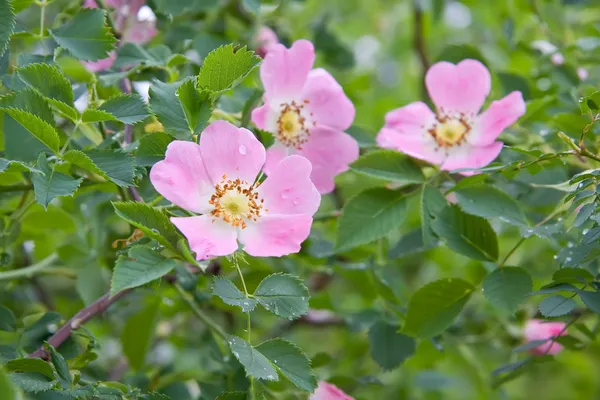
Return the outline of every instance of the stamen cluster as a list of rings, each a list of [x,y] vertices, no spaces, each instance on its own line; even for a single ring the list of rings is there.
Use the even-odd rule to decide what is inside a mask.
[[[260,199],[256,189],[261,183],[250,184],[246,181],[238,179],[232,180],[228,180],[226,175],[223,175],[221,183],[215,185],[215,192],[211,197],[209,202],[214,208],[210,213],[214,217],[213,222],[218,218],[222,218],[226,222],[235,227],[240,227],[244,230],[247,226],[247,221],[251,220],[256,222],[263,209],[264,199]],[[265,208],[264,211],[269,211]]]
[[[277,123],[277,138],[283,145],[301,150],[303,144],[307,142],[311,133],[309,127],[317,124],[314,122],[310,123],[303,115],[304,106],[309,103],[309,100],[304,100],[303,103],[298,104],[295,100],[290,103],[285,103],[281,105],[282,108]],[[308,115],[312,116],[313,112]]]

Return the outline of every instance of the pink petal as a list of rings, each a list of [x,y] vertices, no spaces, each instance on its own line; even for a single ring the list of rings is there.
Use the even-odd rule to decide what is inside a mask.
[[[277,105],[281,103],[288,102],[292,100],[300,94],[313,64],[315,56],[313,44],[306,40],[299,40],[294,42],[291,48],[287,49],[281,44],[275,45],[267,54],[260,68],[260,74],[263,85],[272,102]]]
[[[266,161],[263,170],[266,175],[269,175],[274,172],[278,164],[285,158],[292,154],[293,149],[290,149],[283,145],[275,143],[267,149],[266,154]]]
[[[149,42],[157,34],[157,30],[154,22],[148,21],[138,21],[136,16],[135,20],[128,29],[124,32],[123,37],[123,41],[126,42],[140,44],[145,44]]]
[[[311,130],[311,134],[309,139],[297,153],[305,157],[312,163],[312,168],[311,179],[321,194],[332,192],[335,187],[334,180],[335,176],[347,170],[349,164],[358,159],[359,153],[359,146],[355,139],[346,133],[336,130],[323,127],[317,127]]]
[[[117,55],[116,51],[112,51],[107,55],[110,55],[106,58],[93,62],[92,61],[88,62],[82,62],[88,71],[95,73],[96,72],[107,70],[111,68],[115,60]]]
[[[155,189],[169,201],[185,209],[199,213],[204,213],[211,209],[208,202],[214,190],[214,185],[209,178],[202,160],[200,146],[192,142],[182,141],[177,140],[170,143],[167,148],[165,160],[160,161],[153,166],[150,172],[150,180]]]
[[[200,146],[203,161],[209,176],[213,182],[219,183],[226,174],[228,179],[240,179],[251,183],[255,180],[265,161],[265,148],[248,129],[237,127],[227,121],[219,120],[210,124],[202,133],[200,137]]]
[[[491,163],[500,153],[503,147],[503,142],[495,142],[490,145],[483,147],[474,147],[467,145],[465,145],[460,148],[450,148],[448,152],[448,156],[440,169],[450,171],[465,168],[476,169],[481,168]],[[460,173],[464,175],[472,175],[474,172],[467,171]]]
[[[268,126],[268,122],[269,114],[271,109],[268,103],[266,96],[264,95],[263,100],[265,104],[252,110],[251,117],[251,121],[260,129],[265,131],[269,131]]]
[[[544,340],[553,338],[562,335],[567,335],[566,324],[562,322],[546,322],[541,320],[534,319],[527,321],[523,333],[526,342],[530,342],[538,340]],[[531,350],[532,353],[540,355],[549,354],[554,355],[561,351],[564,347],[560,344],[549,340],[547,342]]]
[[[171,221],[183,234],[188,240],[191,250],[195,252],[197,260],[205,260],[213,257],[229,255],[238,250],[237,235],[237,229],[231,225],[220,220],[213,221],[212,217],[208,215],[201,216],[187,217],[172,217]]]
[[[244,245],[244,250],[250,255],[256,257],[279,257],[290,254],[299,252],[301,248],[301,244],[309,235],[312,222],[312,216],[302,214],[296,215],[271,215],[267,214],[260,217],[256,223],[249,224],[245,229],[241,230],[239,239]]]
[[[419,134],[435,121],[435,115],[424,102],[414,102],[402,107],[388,112],[385,117],[385,123],[386,127],[393,128],[407,134]]]
[[[271,173],[258,189],[259,195],[265,200],[264,207],[272,214],[304,214],[312,216],[316,212],[319,207],[321,196],[312,182],[310,176],[312,168],[311,164],[306,158],[296,155],[292,155],[282,160]]]
[[[481,146],[493,143],[503,130],[516,122],[518,118],[524,114],[526,110],[526,106],[520,91],[514,91],[500,100],[495,101],[491,103],[490,107],[481,114],[475,128],[473,137],[468,140],[472,144]]]
[[[309,398],[309,400],[354,400],[354,397],[349,396],[336,386],[324,381],[320,381],[317,388],[313,394]]]
[[[490,74],[486,67],[480,62],[475,60],[467,59],[455,65],[448,62],[440,62],[433,65],[428,71],[425,79],[427,88],[430,96],[438,109],[448,112],[459,112],[472,115],[477,114],[489,93],[491,88],[491,79]]]
[[[312,120],[318,124],[341,130],[346,130],[351,126],[355,116],[355,109],[353,104],[344,93],[343,89],[333,77],[325,69],[320,68],[310,71],[301,98],[309,101],[306,107],[312,114]]]
[[[279,41],[277,34],[273,30],[266,26],[262,26],[258,31],[254,41],[257,43],[257,48],[256,50],[257,54],[264,58],[268,52],[272,50]]]

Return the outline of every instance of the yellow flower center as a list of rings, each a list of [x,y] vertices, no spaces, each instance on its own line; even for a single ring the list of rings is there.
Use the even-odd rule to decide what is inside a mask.
[[[289,104],[282,104],[282,109],[277,124],[277,131],[276,135],[279,142],[286,146],[301,149],[303,144],[307,142],[310,134],[309,123],[303,115],[302,110],[309,100],[305,100],[303,104],[298,104],[294,101]]]
[[[456,118],[438,117],[438,122],[428,131],[434,138],[439,146],[446,147],[451,147],[455,145],[460,144],[471,129],[471,127],[464,117]]]
[[[263,206],[264,200],[260,198],[256,190],[259,184],[254,185],[240,179],[230,180],[224,175],[220,184],[215,185],[215,191],[208,203],[214,207],[210,214],[214,217],[213,222],[219,218],[235,227],[246,228],[248,220],[256,221],[260,217]],[[269,210],[264,209],[265,212]]]

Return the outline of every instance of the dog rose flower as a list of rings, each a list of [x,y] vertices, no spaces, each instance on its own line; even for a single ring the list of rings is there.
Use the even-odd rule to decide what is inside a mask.
[[[527,321],[523,332],[526,342],[530,342],[540,340],[547,340],[546,342],[530,350],[533,354],[540,355],[549,354],[554,355],[563,350],[563,346],[557,342],[553,342],[552,339],[567,334],[566,328],[566,324],[562,322],[546,322],[542,320],[534,319]]]
[[[340,389],[336,386],[332,384],[328,383],[324,381],[320,381],[317,388],[313,394],[309,398],[309,400],[354,400],[354,398],[346,394]]]

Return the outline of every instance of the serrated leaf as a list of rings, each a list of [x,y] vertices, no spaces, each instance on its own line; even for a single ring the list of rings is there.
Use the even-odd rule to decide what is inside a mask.
[[[5,95],[0,98],[0,109],[8,109],[13,108],[31,113],[39,117],[46,122],[54,127],[55,123],[55,118],[52,110],[47,100],[36,91],[30,88],[25,88],[25,89]]]
[[[141,286],[157,279],[170,272],[177,264],[177,260],[166,258],[160,254],[153,251],[150,248],[142,246],[134,246],[128,250],[128,257],[122,256],[118,258],[112,276],[110,293],[113,295],[122,290]]]
[[[527,220],[525,215],[518,203],[511,197],[505,193],[489,185],[480,185],[456,190],[455,193],[458,204],[466,213],[486,218],[497,218],[505,222],[520,226],[527,225]]]
[[[59,101],[69,106],[73,105],[74,99],[73,89],[70,82],[60,70],[56,66],[44,63],[33,63],[17,69],[17,74],[22,81],[28,86],[47,98]]]
[[[276,368],[280,372],[295,385],[302,390],[313,393],[317,386],[317,380],[312,371],[310,364],[310,359],[294,344],[283,339],[277,338],[261,343],[255,349],[265,356]]]
[[[5,365],[6,370],[9,372],[29,373],[32,372],[39,373],[51,379],[54,379],[54,371],[50,365],[45,361],[41,359],[37,358],[21,358],[8,361]]]
[[[0,368],[0,398],[7,400],[17,400],[17,393],[12,382],[9,377],[4,371],[3,368]]]
[[[561,283],[572,283],[579,284],[588,281],[594,281],[594,276],[590,272],[584,269],[580,268],[563,268],[555,271],[552,278],[554,282]]]
[[[103,110],[93,109],[86,109],[82,114],[81,119],[82,123],[92,123],[106,121],[114,121],[118,119],[115,116],[108,112]]]
[[[150,66],[165,66],[173,56],[171,51],[166,45],[159,45],[147,49],[135,43],[125,43],[117,49],[117,57],[113,65],[114,70],[126,67],[130,68],[142,64]]]
[[[419,168],[406,156],[396,151],[388,150],[375,150],[363,155],[357,160],[350,165],[351,169],[362,174],[403,184],[418,183],[424,182],[425,178]]]
[[[247,376],[251,376],[257,379],[261,379],[273,381],[278,381],[278,375],[276,370],[266,357],[244,340],[236,336],[229,335],[227,339],[230,348],[233,354],[240,363],[244,366]]]
[[[563,296],[559,295],[554,295],[545,298],[540,302],[539,306],[539,310],[542,315],[546,317],[555,317],[565,315],[571,312],[576,306],[576,302],[571,298],[567,298]]]
[[[406,197],[402,192],[392,191],[381,188],[367,190],[351,198],[344,208],[343,213],[338,223],[336,246],[336,251],[343,251],[380,239],[402,224],[406,216]]]
[[[32,180],[34,188],[36,202],[47,208],[48,205],[54,198],[73,195],[83,180],[83,178],[74,179],[72,177],[56,171],[55,166],[50,167],[46,158],[46,155],[42,153],[39,157],[36,166],[41,172],[32,175]]]
[[[583,205],[577,215],[573,223],[573,227],[578,227],[582,225],[589,220],[593,213],[595,212],[596,208],[596,204],[594,203],[589,203],[584,205]]]
[[[212,101],[209,93],[204,91],[202,92],[198,91],[195,86],[195,80],[189,79],[181,84],[177,90],[176,94],[182,106],[185,115],[189,130],[191,134],[198,134],[205,128],[212,114]]]
[[[396,368],[415,352],[416,348],[416,343],[415,339],[398,332],[400,327],[388,323],[384,321],[377,321],[370,329],[368,335],[370,346],[370,352],[372,357],[384,370],[388,370]]]
[[[421,219],[423,240],[424,246],[431,246],[437,244],[439,241],[433,229],[432,225],[439,217],[442,212],[449,204],[439,190],[428,185],[424,185],[422,190],[420,206],[421,210]]]
[[[197,82],[199,88],[210,91],[217,94],[227,91],[238,85],[252,70],[259,65],[261,59],[245,47],[236,50],[233,44],[228,44],[211,51],[205,59],[198,75]]]
[[[164,159],[167,147],[170,142],[174,140],[170,135],[163,133],[155,133],[151,134],[147,134],[141,138],[135,155],[136,163],[139,166],[143,166],[145,167],[154,165],[155,163]]]
[[[92,150],[85,153],[99,169],[103,171],[106,176],[114,183],[122,187],[126,187],[134,185],[134,175],[135,161],[133,157],[127,153],[121,151],[105,150]]]
[[[14,332],[17,328],[17,322],[14,313],[8,308],[0,305],[0,331]]]
[[[30,393],[38,393],[47,391],[53,388],[57,383],[57,381],[39,373],[35,373],[13,373],[9,374],[10,379],[18,386],[24,391]]]
[[[270,275],[262,280],[256,289],[253,295],[256,300],[267,310],[283,318],[292,319],[298,318],[308,312],[309,298],[309,291],[299,278],[292,275],[279,273]]]
[[[0,0],[0,57],[3,55],[8,46],[9,41],[12,34],[15,28],[15,15],[13,9],[9,0]]]
[[[533,283],[531,277],[523,268],[517,267],[502,267],[495,270],[484,279],[483,284],[483,292],[485,297],[495,306],[510,313],[514,313],[520,304],[522,304],[527,296],[532,290]]]
[[[55,368],[61,385],[63,389],[69,389],[72,382],[72,377],[70,373],[69,368],[64,358],[54,347],[50,345],[45,345],[49,350],[52,362]]]
[[[111,98],[102,104],[99,110],[104,111],[114,116],[118,120],[126,124],[135,124],[143,120],[149,116],[150,112],[146,104],[140,95],[136,94],[121,94]]]
[[[115,48],[116,39],[111,32],[111,31],[105,23],[105,12],[100,9],[84,9],[79,12],[69,21],[56,29],[50,31],[51,35],[60,46],[66,49],[75,57],[81,60],[88,61],[96,61],[107,57],[109,52]]]
[[[168,216],[163,211],[156,209],[149,205],[135,202],[113,202],[116,213],[132,225],[143,231],[146,235],[172,250],[177,252],[178,242],[184,238],[177,232],[174,226],[170,221]]]
[[[411,298],[408,307],[403,332],[412,336],[424,338],[432,337],[441,333],[451,325],[454,320],[458,315],[470,297],[475,288],[469,283],[461,279],[448,278],[432,282],[422,287],[415,292]]]
[[[191,134],[187,122],[185,113],[176,93],[180,83],[165,83],[155,80],[149,90],[149,103],[152,110],[165,129],[165,132],[178,139],[191,139]]]
[[[253,311],[257,303],[256,299],[246,297],[246,295],[239,290],[227,277],[218,276],[214,278],[213,288],[213,294],[222,299],[225,304],[241,307],[242,312],[249,312]]]
[[[160,308],[157,301],[153,301],[144,308],[128,318],[121,335],[121,341],[123,349],[131,367],[135,370],[139,370],[143,367],[148,349],[154,336],[155,327]]]
[[[471,258],[486,261],[495,261],[498,257],[498,243],[496,234],[488,222],[484,218],[464,213],[457,206],[453,205],[444,209],[433,223],[432,227],[436,234],[446,243],[448,247],[457,252]]]
[[[578,293],[581,299],[586,306],[592,311],[596,313],[600,314],[600,293],[593,291],[589,291],[579,290]]]
[[[70,150],[63,155],[62,159],[73,164],[78,166],[93,173],[101,176],[104,178],[109,179],[105,172],[100,169],[92,160],[88,155],[83,152],[79,150]]]
[[[4,110],[5,158],[18,161],[35,161],[41,152],[57,153],[59,148],[59,136],[55,129],[49,124],[38,117],[25,111],[13,109]]]

